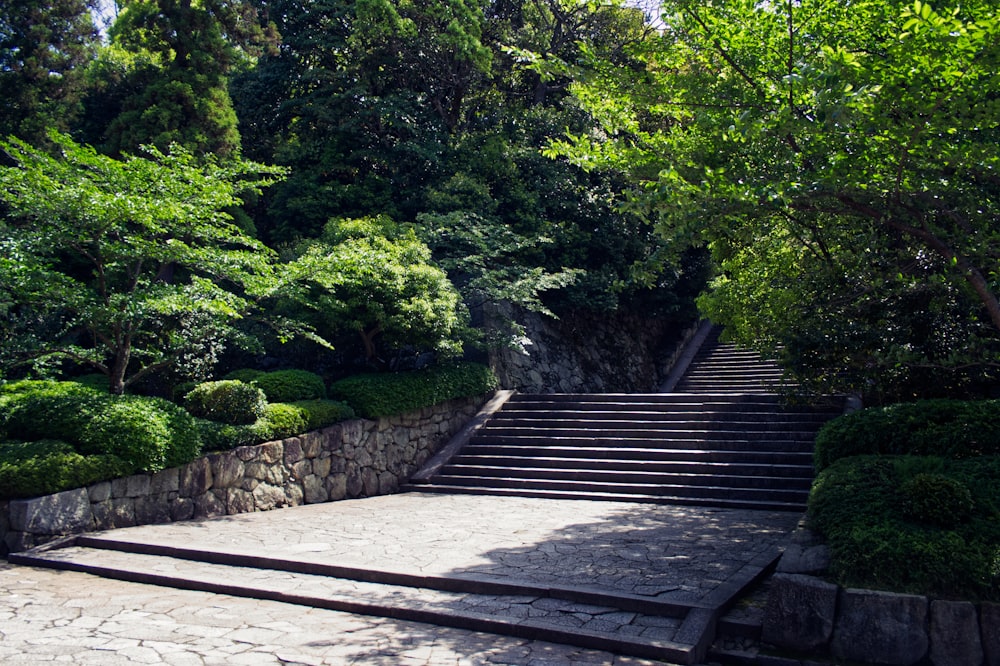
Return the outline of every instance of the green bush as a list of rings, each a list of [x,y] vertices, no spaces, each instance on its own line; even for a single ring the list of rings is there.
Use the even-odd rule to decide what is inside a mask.
[[[974,506],[972,495],[968,488],[958,480],[940,474],[922,473],[909,478],[901,484],[900,489],[903,500],[902,506],[904,515],[913,520],[946,528],[954,527],[968,518]]]
[[[237,380],[224,380],[200,383],[184,397],[183,405],[193,416],[235,425],[253,424],[264,415],[267,399],[264,392],[256,386]]]
[[[25,440],[56,439],[75,443],[86,423],[108,403],[113,400],[112,396],[74,382],[34,381],[21,381],[4,385],[0,398],[0,430],[8,439]]]
[[[189,462],[199,454],[201,446],[200,436],[192,416],[183,409],[164,399],[132,396],[119,396],[105,404],[84,426],[79,435],[79,448],[82,453],[115,455],[137,470],[152,472]]]
[[[817,477],[809,501],[809,525],[825,536],[832,553],[831,575],[842,585],[957,598],[1000,600],[1000,455],[961,460],[908,456],[857,456],[836,461]],[[953,520],[944,528],[938,512],[925,510],[928,505],[943,498],[965,512],[964,520]],[[914,499],[921,490],[934,496],[920,497],[920,510],[913,510]]]
[[[68,443],[56,440],[41,440],[32,442],[21,442],[11,441],[0,443],[0,500],[35,497],[80,487],[130,474],[132,470],[124,461],[112,455],[82,456]]]
[[[967,458],[985,455],[1000,455],[1000,401],[927,400],[911,403],[901,403],[882,408],[869,408],[833,419],[824,425],[817,435],[814,460],[817,470],[822,470],[841,458],[866,454],[907,454],[953,458]]]
[[[326,389],[323,379],[318,375],[309,371],[292,369],[274,371],[261,374],[252,380],[254,384],[265,392],[268,402],[275,403],[286,403],[303,400],[322,399],[327,397]]]
[[[246,383],[252,383],[259,377],[265,373],[261,370],[246,368],[242,368],[230,372],[223,376],[222,380],[237,380]]]
[[[290,403],[305,413],[307,424],[307,430],[315,430],[346,420],[354,418],[355,414],[353,409],[346,403],[332,400],[309,400]]]
[[[474,363],[460,363],[411,372],[359,375],[341,380],[331,385],[331,396],[346,401],[361,417],[374,418],[411,412],[452,399],[477,396],[497,388],[497,378],[487,366]]]
[[[261,420],[260,431],[266,440],[275,440],[290,437],[304,432],[308,429],[306,412],[292,404],[284,403],[272,403],[267,405],[266,413]]]
[[[70,381],[101,392],[108,392],[110,384],[108,376],[100,373],[92,373],[73,378]]]

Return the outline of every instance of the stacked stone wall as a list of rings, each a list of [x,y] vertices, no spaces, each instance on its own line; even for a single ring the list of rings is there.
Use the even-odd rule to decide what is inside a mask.
[[[151,474],[139,474],[39,498],[0,502],[0,553],[17,552],[55,540],[61,536],[108,529],[267,510],[284,507],[392,493],[476,413],[484,398],[451,401],[407,415],[371,420],[353,420],[291,438],[207,455],[183,466]]]

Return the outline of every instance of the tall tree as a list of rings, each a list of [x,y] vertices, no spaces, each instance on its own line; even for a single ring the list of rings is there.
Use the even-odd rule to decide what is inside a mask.
[[[68,129],[71,121],[79,112],[83,68],[92,57],[98,42],[98,34],[91,16],[91,4],[86,0],[6,0],[0,7],[0,137],[14,135],[30,140],[45,139],[47,128]]]
[[[763,3],[746,0],[711,4],[679,0],[664,3],[664,31],[633,50],[643,68],[624,68],[597,59],[575,92],[603,124],[601,133],[581,133],[556,143],[553,151],[586,166],[607,165],[630,171],[637,185],[631,205],[658,218],[661,231],[679,245],[710,243],[725,272],[707,306],[742,342],[794,348],[818,358],[822,344],[834,345],[825,357],[833,369],[851,366],[847,383],[864,387],[850,336],[825,338],[822,330],[799,331],[830,319],[811,317],[818,310],[843,313],[848,327],[884,327],[893,334],[864,336],[866,340],[893,340],[893,350],[868,348],[867,363],[878,367],[987,368],[998,364],[1000,224],[997,190],[1000,87],[1000,17],[994,3],[973,1],[949,9],[920,2],[832,2],[827,0]],[[921,293],[940,324],[941,336],[907,336],[914,297]],[[969,348],[962,339],[944,331],[971,332],[983,343]],[[877,321],[869,316],[876,302],[888,308]]]
[[[276,287],[270,250],[240,231],[225,210],[238,202],[238,193],[269,185],[281,170],[243,162],[230,162],[224,167],[211,160],[199,162],[177,145],[168,155],[149,146],[145,156],[130,156],[121,161],[99,154],[55,133],[49,138],[59,149],[56,156],[15,139],[0,145],[15,165],[0,168],[0,198],[7,207],[6,226],[0,226],[0,292],[7,315],[0,330],[4,366],[66,359],[107,375],[111,393],[119,393],[148,374],[169,367],[199,351],[211,357],[212,345],[223,342],[233,322],[252,310],[255,302]],[[198,367],[210,366],[211,358],[196,358]]]
[[[278,38],[273,26],[262,15],[257,4],[249,0],[230,2],[219,0],[123,0],[120,12],[109,33],[113,46],[139,57],[119,84],[126,92],[120,96],[121,110],[106,129],[106,147],[110,153],[131,152],[147,142],[164,149],[172,143],[180,144],[197,154],[209,153],[224,157],[237,154],[241,148],[237,120],[228,91],[228,78],[245,58],[252,58],[275,45]]]

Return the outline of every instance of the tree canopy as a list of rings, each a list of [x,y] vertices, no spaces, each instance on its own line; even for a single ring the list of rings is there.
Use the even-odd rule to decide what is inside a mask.
[[[571,134],[553,143],[550,150],[588,168],[610,167],[628,171],[637,184],[629,201],[634,210],[653,216],[672,248],[704,243],[712,249],[720,272],[702,307],[739,342],[784,350],[787,358],[804,376],[827,378],[842,388],[867,389],[873,381],[895,394],[933,390],[927,374],[935,373],[938,391],[993,376],[998,368],[1000,221],[997,193],[1000,20],[995,3],[975,1],[952,6],[912,2],[833,2],[828,0],[764,3],[745,0],[713,4],[681,0],[665,3],[662,35],[635,45],[630,52],[638,66],[624,67],[593,55],[573,91],[602,125],[601,130]]]

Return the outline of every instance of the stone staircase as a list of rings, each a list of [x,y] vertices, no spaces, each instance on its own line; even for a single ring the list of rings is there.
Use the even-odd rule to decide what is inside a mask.
[[[779,392],[793,388],[784,381],[779,367],[755,354],[718,341],[718,332],[710,329],[673,392],[656,394],[546,395],[514,394],[468,438],[454,456],[416,475],[405,489],[426,492],[450,492],[629,501],[786,511],[804,511],[813,476],[812,451],[816,432],[825,422],[843,411],[837,400],[821,404],[790,404]]]

